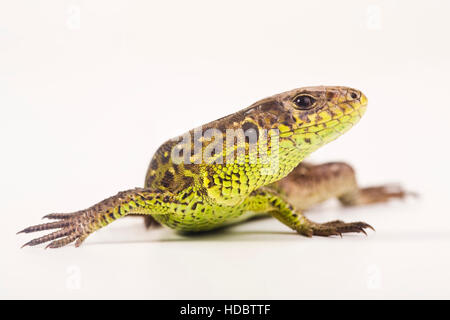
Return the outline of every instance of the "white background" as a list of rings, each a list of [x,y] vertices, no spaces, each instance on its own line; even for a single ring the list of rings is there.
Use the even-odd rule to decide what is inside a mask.
[[[1,110],[0,207],[0,298],[450,298],[449,126],[450,22],[448,1],[194,1],[54,1],[2,1],[0,5],[0,106]],[[122,219],[90,236],[78,250],[71,246],[57,250],[45,250],[41,247],[18,249],[33,235],[15,235],[18,230],[41,221],[40,217],[51,212],[69,212],[84,208],[119,191],[143,185],[147,164],[160,143],[189,129],[244,108],[260,98],[298,87],[323,84],[352,86],[362,90],[369,98],[368,111],[359,124],[344,136],[312,155],[314,161],[346,160],[353,164],[363,185],[398,182],[422,197],[356,209],[341,209],[334,200],[308,213],[309,218],[319,221],[334,219],[367,221],[378,230],[367,237],[352,234],[341,238],[302,238],[273,219],[255,221],[212,234],[187,239],[168,229],[146,231],[140,218]]]

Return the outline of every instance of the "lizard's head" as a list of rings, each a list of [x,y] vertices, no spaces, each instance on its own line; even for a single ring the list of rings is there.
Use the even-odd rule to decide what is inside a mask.
[[[266,129],[278,129],[280,133],[280,147],[300,147],[305,153],[309,153],[321,146],[335,139],[351,128],[359,120],[366,110],[367,102],[366,96],[358,90],[346,87],[330,86],[316,86],[296,89],[273,96],[256,103],[252,106],[253,110],[259,109],[259,115],[258,124]]]

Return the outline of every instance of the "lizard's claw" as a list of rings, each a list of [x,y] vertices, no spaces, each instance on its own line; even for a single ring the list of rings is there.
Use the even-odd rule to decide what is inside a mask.
[[[32,240],[23,245],[22,248],[26,246],[34,246],[46,242],[50,242],[45,248],[59,248],[75,241],[76,241],[75,246],[78,247],[88,235],[94,231],[91,227],[94,221],[89,213],[89,210],[85,210],[69,214],[51,214],[44,217],[44,218],[55,219],[59,219],[59,221],[37,225],[26,228],[18,233],[27,233],[55,229],[61,229],[49,234]]]
[[[326,237],[336,235],[341,236],[345,233],[360,233],[367,234],[365,229],[370,229],[374,231],[376,230],[373,227],[366,223],[362,222],[353,222],[347,223],[340,220],[338,220],[325,223],[313,223],[305,230],[300,231],[301,234],[305,235],[310,237],[314,235],[317,236],[322,236]]]

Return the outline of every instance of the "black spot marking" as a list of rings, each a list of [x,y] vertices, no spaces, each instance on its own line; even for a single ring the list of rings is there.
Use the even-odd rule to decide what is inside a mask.
[[[263,128],[265,127],[265,122],[263,118],[259,118],[258,121],[259,126]]]
[[[291,122],[287,120],[283,120],[282,123],[284,125],[290,127],[292,126],[292,123]]]
[[[150,164],[150,168],[153,170],[156,170],[158,168],[158,164],[157,161],[153,160],[152,160]]]
[[[279,112],[280,110],[280,106],[278,102],[274,100],[269,100],[259,105],[260,111],[265,112]]]
[[[169,160],[170,156],[170,152],[165,150],[162,150],[161,153],[161,157],[160,157],[162,165],[163,164],[167,164]]]
[[[183,169],[182,169],[181,165],[177,164],[173,164],[173,167],[176,173],[181,173]]]
[[[192,177],[189,177],[183,176],[181,180],[178,180],[178,182],[176,188],[173,190],[177,190],[180,191],[184,190],[190,186],[194,185],[194,181]]]
[[[166,188],[167,188],[172,184],[174,179],[174,175],[169,171],[166,171],[163,178],[160,184]]]
[[[270,124],[273,125],[277,123],[278,123],[278,119],[275,117],[270,117],[269,120]]]

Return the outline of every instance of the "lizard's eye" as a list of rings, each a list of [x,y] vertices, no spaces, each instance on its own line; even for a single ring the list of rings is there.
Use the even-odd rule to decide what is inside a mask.
[[[311,96],[307,95],[299,95],[295,97],[293,101],[296,106],[300,109],[307,110],[305,109],[309,109],[313,107],[316,101],[316,99]]]

